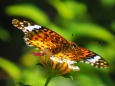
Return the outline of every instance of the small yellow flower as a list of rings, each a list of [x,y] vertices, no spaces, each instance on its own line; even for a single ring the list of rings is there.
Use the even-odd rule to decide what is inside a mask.
[[[72,70],[75,71],[79,71],[79,68],[77,66],[73,66],[75,65],[73,64],[77,62],[72,61],[69,59],[64,59],[62,60],[56,57],[54,57],[50,51],[47,50],[49,49],[45,49],[43,52],[35,53],[33,53],[34,55],[39,57],[40,62],[43,66],[44,68],[50,72],[52,72],[54,76],[56,76],[63,75],[68,73]]]

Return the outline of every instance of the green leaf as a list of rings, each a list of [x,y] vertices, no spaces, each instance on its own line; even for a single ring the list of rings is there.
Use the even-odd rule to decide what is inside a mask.
[[[73,81],[73,76],[69,73],[62,75],[64,78],[71,78]]]
[[[31,4],[21,4],[17,5],[13,5],[9,6],[5,9],[5,12],[9,15],[23,17],[28,18],[38,23],[42,24],[46,24],[50,22],[45,12],[42,11],[42,10]]]
[[[13,79],[18,80],[20,78],[21,74],[21,72],[19,68],[17,67],[19,66],[17,66],[12,62],[1,57],[0,58],[0,68],[1,68],[7,72]]]
[[[16,83],[19,85],[17,86],[33,86],[31,85],[27,85],[21,82]]]

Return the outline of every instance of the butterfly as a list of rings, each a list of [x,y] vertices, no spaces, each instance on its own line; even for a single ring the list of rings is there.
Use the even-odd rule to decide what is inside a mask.
[[[24,21],[19,20],[17,19],[13,19],[12,22],[13,25],[17,28],[23,31],[25,35],[24,38],[25,41],[27,45],[31,46],[35,46],[36,48],[41,50],[42,51],[46,50],[46,49],[50,52],[51,56],[51,59],[54,60],[55,60],[61,63],[67,61],[68,61],[69,64],[73,64],[77,62],[83,62],[91,65],[98,68],[105,68],[109,66],[108,62],[99,55],[87,49],[83,48],[79,46],[75,43],[71,41],[68,41],[63,37],[57,33],[45,27],[29,22],[24,20]]]

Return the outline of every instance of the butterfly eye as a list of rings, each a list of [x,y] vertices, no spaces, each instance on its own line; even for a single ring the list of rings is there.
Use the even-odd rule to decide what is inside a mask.
[[[74,49],[77,45],[75,44],[74,44],[72,45]]]

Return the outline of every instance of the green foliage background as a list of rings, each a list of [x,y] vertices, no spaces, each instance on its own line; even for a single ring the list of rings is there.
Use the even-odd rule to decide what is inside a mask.
[[[5,1],[0,1],[0,7],[1,5],[0,12],[1,10],[0,23],[0,86],[30,86],[28,85],[35,86],[43,86],[46,80],[47,75],[45,71],[40,67],[36,65],[38,62],[38,58],[37,58],[30,53],[36,51],[34,48],[31,48],[25,45],[23,38],[24,34],[19,30],[13,27],[12,23],[11,25],[11,20],[14,18],[24,19],[27,20],[32,21],[40,25],[50,28],[58,33],[64,37],[68,40],[71,40],[75,42],[81,46],[93,51],[97,53],[107,60],[110,64],[109,68],[103,69],[93,68],[92,66],[85,64],[76,64],[82,69],[78,72],[74,72],[70,73],[73,75],[73,81],[69,78],[65,78],[61,76],[53,78],[49,84],[48,86],[114,86],[115,84],[115,66],[114,68],[115,62],[115,9],[114,11],[115,5],[115,0],[41,0],[13,0],[9,1],[7,0],[3,0]]]

